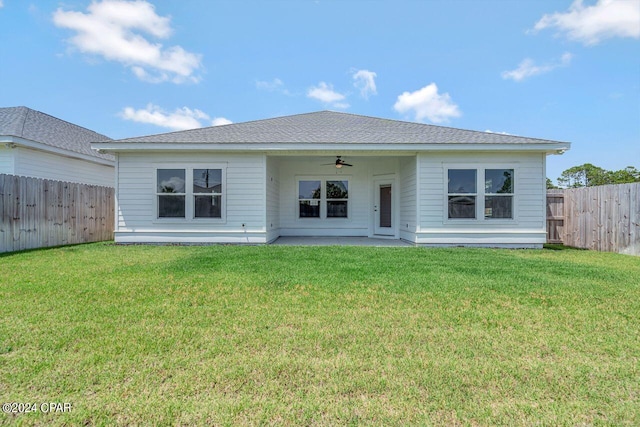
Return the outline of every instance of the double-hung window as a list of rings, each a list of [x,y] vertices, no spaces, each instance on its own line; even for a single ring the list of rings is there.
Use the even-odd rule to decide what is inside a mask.
[[[157,169],[157,194],[158,218],[184,218],[186,213],[185,205],[186,197],[186,173],[185,169]]]
[[[484,219],[513,219],[513,200],[514,192],[513,183],[514,169],[485,169],[485,192]]]
[[[222,218],[222,169],[193,169],[193,190],[194,218]]]
[[[320,211],[322,195],[322,181],[318,180],[309,180],[305,181],[299,181],[299,190],[298,194],[299,202],[299,218],[320,218]]]
[[[476,219],[477,188],[477,170],[473,169],[449,169],[448,174],[448,219]]]
[[[461,219],[474,220],[514,219],[514,169],[510,168],[451,168],[447,170],[448,187],[447,192],[447,218],[451,220],[457,220]]]
[[[348,218],[349,204],[349,184],[348,180],[322,179],[300,179],[298,182],[298,218]]]
[[[327,218],[348,218],[348,181],[344,180],[332,180],[334,181],[327,180],[325,188],[326,196],[326,212]]]
[[[224,219],[224,167],[206,166],[175,168],[157,168],[156,175],[157,219],[181,218],[187,220],[198,219],[215,219],[220,220]]]

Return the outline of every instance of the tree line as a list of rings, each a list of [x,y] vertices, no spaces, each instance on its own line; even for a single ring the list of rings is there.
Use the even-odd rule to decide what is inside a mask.
[[[609,171],[589,163],[582,164],[584,165],[575,166],[565,170],[557,180],[559,187],[553,184],[553,182],[547,177],[547,189],[560,188],[571,188],[588,187],[602,185],[640,182],[640,171],[631,165],[623,169],[615,171]]]

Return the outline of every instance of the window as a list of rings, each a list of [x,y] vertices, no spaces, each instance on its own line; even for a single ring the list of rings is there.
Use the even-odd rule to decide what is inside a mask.
[[[194,208],[194,218],[221,218],[222,192],[222,169],[193,169],[193,186]]]
[[[321,183],[318,179],[313,181],[299,181],[299,218],[319,218],[320,216]]]
[[[185,173],[185,169],[157,169],[157,176],[158,210],[158,218],[185,218],[185,200],[186,194]]]
[[[484,215],[485,219],[513,219],[513,179],[514,169],[485,169],[485,200]]]
[[[343,181],[326,181],[326,188],[327,218],[347,218],[348,198],[348,181],[341,180]]]
[[[491,169],[452,169],[447,169],[448,186],[447,195],[448,199],[447,214],[448,219],[478,219],[482,220],[509,219],[514,219],[514,169],[499,168]],[[484,181],[484,185],[479,184]]]
[[[299,218],[348,218],[348,180],[333,180],[311,179],[309,180],[298,180],[298,198]]]
[[[476,208],[477,190],[476,181],[477,171],[474,169],[449,169],[448,174],[448,218],[452,219],[463,218],[467,218],[476,219]]]
[[[223,219],[223,195],[224,179],[223,168],[205,168],[195,167],[180,169],[157,169],[157,218],[162,219],[171,218],[194,219]]]

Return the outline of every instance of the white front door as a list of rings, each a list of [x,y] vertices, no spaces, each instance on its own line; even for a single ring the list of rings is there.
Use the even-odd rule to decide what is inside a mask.
[[[395,222],[393,204],[393,180],[381,180],[379,181],[375,181],[375,185],[374,189],[375,193],[374,218],[375,216],[374,234],[379,235],[395,235],[395,229],[394,224]]]

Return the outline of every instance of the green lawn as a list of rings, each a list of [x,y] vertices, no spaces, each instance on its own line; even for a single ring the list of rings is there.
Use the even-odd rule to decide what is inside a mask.
[[[640,425],[640,257],[575,250],[516,250],[338,247],[222,246],[200,247],[88,245],[0,255],[0,402],[37,403],[38,412],[0,415],[0,423],[30,425],[228,425],[247,424],[324,425],[363,424],[386,425]],[[71,412],[43,413],[41,402],[71,403]]]

